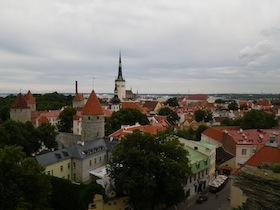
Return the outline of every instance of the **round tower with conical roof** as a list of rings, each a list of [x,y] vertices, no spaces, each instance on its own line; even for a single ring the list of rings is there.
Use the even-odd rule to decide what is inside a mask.
[[[105,134],[105,121],[104,116],[103,109],[93,89],[81,113],[82,117],[82,123],[81,140],[84,141],[95,140],[93,139],[103,138]]]

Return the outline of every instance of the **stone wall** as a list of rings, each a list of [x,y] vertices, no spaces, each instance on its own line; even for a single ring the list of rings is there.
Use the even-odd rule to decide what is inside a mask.
[[[274,210],[279,209],[280,205],[280,173],[275,173],[270,170],[261,169],[248,167],[245,167],[239,171],[235,181],[235,186],[239,187],[248,198],[246,203],[243,209],[254,210],[263,210],[267,209]]]

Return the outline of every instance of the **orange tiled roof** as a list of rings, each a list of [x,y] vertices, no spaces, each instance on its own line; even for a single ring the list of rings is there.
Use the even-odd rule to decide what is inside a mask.
[[[50,121],[47,119],[48,118],[43,115],[41,115],[38,120],[40,123],[47,123]]]
[[[239,170],[245,166],[245,165],[250,166],[257,167],[262,163],[268,162],[269,163],[280,163],[280,148],[278,147],[265,146],[260,149],[250,158],[239,168],[233,173],[233,175],[237,175]]]
[[[161,131],[165,129],[165,128],[161,126],[147,125],[132,125],[134,126],[130,126],[123,128],[122,128],[110,135],[108,136],[115,138],[120,139],[126,135],[131,133],[135,130],[139,130],[144,132],[152,134],[156,134],[159,131]]]
[[[142,112],[143,112],[142,108],[140,107],[140,103],[138,102],[133,102],[130,101],[126,102],[122,102],[122,108],[133,108],[138,110]]]
[[[264,101],[259,101],[254,105],[265,106],[271,106],[271,104],[267,101],[266,101],[262,100]]]
[[[103,110],[101,105],[94,91],[93,89],[82,111],[82,115],[103,115]]]
[[[35,104],[36,102],[34,97],[30,91],[31,90],[29,90],[26,96],[25,95],[25,99],[30,103],[28,104]]]
[[[221,126],[217,127],[211,127],[207,129],[204,132],[203,130],[203,134],[221,143],[222,143],[223,130],[237,130],[241,127],[237,126]]]
[[[26,100],[21,93],[19,93],[16,98],[14,102],[13,102],[11,107],[14,109],[27,109],[29,108]]]
[[[73,101],[83,101],[84,99],[84,95],[81,93],[76,93],[75,98],[74,96]]]

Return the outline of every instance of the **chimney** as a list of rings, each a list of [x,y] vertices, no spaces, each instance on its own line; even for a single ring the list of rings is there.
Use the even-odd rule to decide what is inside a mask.
[[[78,83],[79,82],[75,81],[75,88],[77,94],[78,92]]]

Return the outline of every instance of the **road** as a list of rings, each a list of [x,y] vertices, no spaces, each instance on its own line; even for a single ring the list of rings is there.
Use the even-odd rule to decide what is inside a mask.
[[[230,193],[230,184],[229,181],[221,191],[217,193],[217,197],[216,195],[209,192],[207,192],[208,199],[205,203],[201,204],[197,204],[196,201],[196,197],[197,199],[198,195],[193,197],[192,199],[186,202],[181,204],[176,207],[172,208],[174,210],[230,210],[230,201],[228,200]]]

